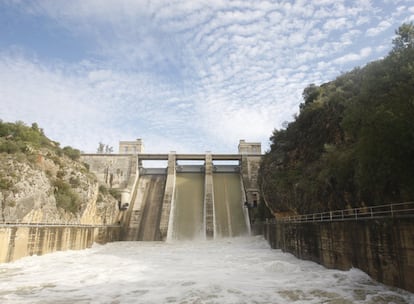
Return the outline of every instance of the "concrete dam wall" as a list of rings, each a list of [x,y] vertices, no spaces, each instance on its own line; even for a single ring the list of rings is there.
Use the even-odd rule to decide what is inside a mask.
[[[124,209],[121,221],[121,240],[139,241],[182,240],[202,238],[232,237],[250,233],[250,224],[248,212],[244,205],[246,201],[251,203],[259,201],[259,193],[257,185],[257,177],[261,154],[234,154],[177,154],[173,152],[168,154],[148,154],[138,153],[133,155],[117,154],[100,155],[96,154],[83,155],[82,160],[90,165],[90,170],[96,174],[100,182],[108,187],[117,189],[122,195],[121,206],[128,206]],[[144,161],[162,161],[167,161],[167,166],[163,168],[144,167]],[[194,161],[202,164],[182,164],[186,161]],[[223,161],[233,162],[233,164],[222,164]],[[119,183],[118,175],[123,177]]]
[[[122,240],[136,241],[185,240],[238,236],[250,232],[248,215],[244,207],[245,195],[242,180],[239,173],[225,172],[212,174],[210,184],[202,167],[198,167],[196,171],[192,168],[184,168],[184,172],[173,173],[173,177],[163,174],[140,174],[130,205],[123,222],[124,227]],[[169,178],[175,181],[171,190],[167,191],[166,185]],[[163,233],[161,228],[163,221],[166,228]],[[169,207],[164,209],[164,201]],[[171,199],[166,203],[165,196]],[[164,211],[164,220],[162,220]]]
[[[34,225],[6,225],[0,226],[0,263],[13,261],[26,256],[47,254],[56,251],[85,249],[91,247],[94,242],[102,244],[113,241],[119,240],[120,234],[120,227],[114,226],[77,226],[51,225],[49,226],[32,224]]]
[[[265,236],[272,248],[277,248],[290,253],[301,259],[311,260],[329,268],[347,270],[353,267],[361,269],[376,280],[388,285],[394,286],[414,292],[414,221],[410,218],[369,219],[356,221],[301,223],[294,223],[282,222],[259,224],[253,226],[254,232]]]

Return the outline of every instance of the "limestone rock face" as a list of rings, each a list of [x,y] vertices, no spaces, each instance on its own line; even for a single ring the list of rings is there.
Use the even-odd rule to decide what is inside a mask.
[[[111,224],[117,222],[118,212],[117,201],[105,191],[100,192],[98,182],[95,176],[89,172],[84,165],[63,155],[59,156],[53,151],[47,150],[40,150],[25,154],[10,154],[0,153],[0,222],[51,223]]]

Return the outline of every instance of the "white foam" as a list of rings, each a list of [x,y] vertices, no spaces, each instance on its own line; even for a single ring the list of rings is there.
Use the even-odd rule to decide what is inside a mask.
[[[205,241],[169,243],[153,242],[117,242],[81,251],[68,251],[39,256],[27,257],[12,263],[0,265],[0,303],[287,303],[291,302],[298,303],[414,303],[414,294],[379,284],[373,281],[364,273],[356,269],[345,271],[330,270],[311,262],[299,260],[289,254],[283,253],[279,250],[271,250],[265,240],[260,237],[240,237],[240,238]]]

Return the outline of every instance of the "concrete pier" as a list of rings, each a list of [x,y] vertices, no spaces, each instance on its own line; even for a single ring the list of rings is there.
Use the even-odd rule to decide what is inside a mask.
[[[161,215],[160,226],[160,232],[162,241],[167,239],[168,232],[171,225],[170,221],[171,221],[170,215],[171,211],[171,207],[173,204],[175,186],[176,174],[176,156],[175,152],[171,152],[168,156],[167,178],[165,188],[163,199]]]
[[[206,237],[208,239],[214,238],[214,229],[215,225],[214,220],[214,203],[213,180],[213,167],[212,156],[210,152],[205,155],[205,177],[204,200],[204,218]]]

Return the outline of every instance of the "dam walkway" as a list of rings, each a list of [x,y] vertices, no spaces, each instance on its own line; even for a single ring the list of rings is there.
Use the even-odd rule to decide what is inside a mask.
[[[414,217],[414,202],[403,202],[405,203],[400,203],[363,207],[355,208],[331,211],[318,213],[314,213],[282,217],[275,219],[273,219],[269,222],[279,221],[283,222],[298,223],[323,222],[358,220],[389,218]]]

